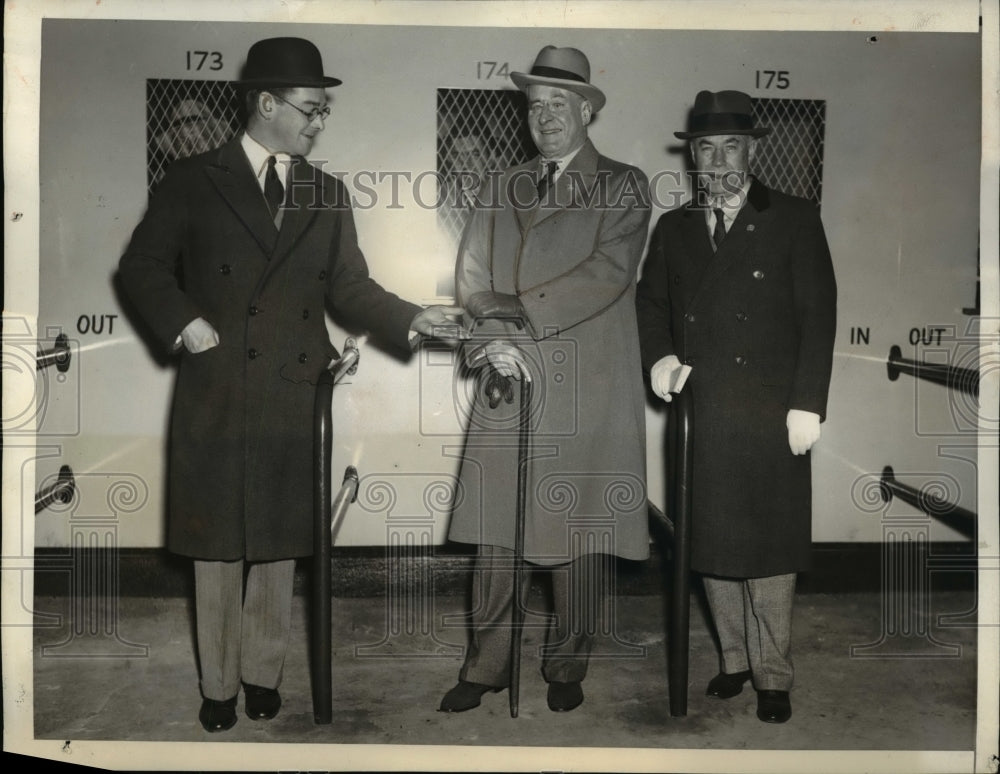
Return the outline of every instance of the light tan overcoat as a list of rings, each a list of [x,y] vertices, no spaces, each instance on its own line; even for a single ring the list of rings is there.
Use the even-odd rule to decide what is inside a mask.
[[[509,324],[488,321],[478,327],[467,351],[487,340],[503,337],[519,346],[532,376],[531,442],[526,501],[525,558],[540,564],[564,563],[586,553],[602,552],[636,560],[648,557],[644,399],[634,302],[637,268],[644,247],[650,214],[647,181],[641,170],[604,158],[587,140],[540,205],[534,188],[539,159],[509,169],[485,183],[460,246],[456,279],[458,303],[464,305],[472,294],[485,289],[518,296],[527,314],[527,327],[519,332]],[[486,368],[466,375],[469,423],[449,535],[455,541],[514,548],[516,502],[518,389],[513,404],[490,409],[482,393]]]

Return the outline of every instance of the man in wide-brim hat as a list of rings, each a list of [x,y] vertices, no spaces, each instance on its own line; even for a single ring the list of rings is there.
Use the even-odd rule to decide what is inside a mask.
[[[472,639],[457,684],[442,698],[441,711],[461,712],[479,706],[483,695],[509,686],[512,605],[516,604],[511,563],[515,541],[517,450],[513,444],[520,401],[510,379],[532,378],[533,453],[528,460],[523,559],[551,570],[554,614],[541,664],[551,711],[571,711],[585,699],[582,688],[612,555],[641,560],[648,555],[645,479],[644,404],[634,306],[635,276],[650,218],[647,180],[640,170],[600,155],[588,137],[588,123],[605,102],[604,93],[590,82],[590,63],[579,49],[547,46],[540,51],[530,72],[510,75],[528,97],[528,125],[540,155],[502,173],[498,202],[484,202],[473,211],[460,248],[456,276],[457,297],[469,317],[479,321],[474,336],[486,353],[491,374],[478,382],[449,532],[450,539],[481,546],[473,573]],[[524,331],[492,318],[514,318],[524,321]],[[495,397],[509,395],[511,406]],[[498,437],[497,427],[512,431]]]
[[[796,573],[808,567],[811,545],[811,474],[809,450],[819,439],[830,382],[836,318],[836,283],[830,254],[816,204],[769,188],[748,174],[759,138],[770,130],[754,125],[750,96],[736,91],[698,93],[687,131],[674,133],[689,142],[697,180],[693,202],[661,216],[653,233],[638,292],[637,305],[643,362],[655,393],[667,401],[682,388],[693,392],[695,427],[691,567],[701,573],[721,646],[721,670],[707,685],[707,695],[725,699],[738,695],[749,679],[757,692],[757,715],[764,722],[782,723],[791,717],[790,691],[793,680],[790,639]]]
[[[308,40],[285,37],[258,41],[250,49],[240,86],[247,108],[247,130],[219,148],[171,164],[119,264],[123,287],[165,352],[178,354],[179,364],[170,428],[168,550],[194,559],[197,638],[203,700],[198,717],[207,732],[223,731],[235,724],[238,693],[243,684],[246,714],[254,720],[272,719],[280,707],[279,685],[289,633],[294,560],[313,553],[312,415],[317,379],[336,354],[325,327],[325,304],[405,353],[412,331],[432,336],[450,322],[442,306],[423,310],[386,291],[371,278],[359,246],[345,186],[304,161],[330,112],[325,91],[341,82],[324,74],[320,51]]]

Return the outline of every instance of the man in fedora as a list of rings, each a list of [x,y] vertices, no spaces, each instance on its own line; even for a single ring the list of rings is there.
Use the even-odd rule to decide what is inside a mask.
[[[180,359],[171,420],[167,548],[194,559],[197,639],[203,699],[199,719],[207,732],[224,731],[235,724],[238,692],[243,683],[246,714],[254,720],[274,718],[282,702],[278,692],[289,634],[295,558],[312,554],[312,421],[316,379],[337,354],[327,335],[325,305],[405,353],[413,335],[441,333],[450,322],[447,307],[419,308],[388,292],[371,278],[359,245],[345,187],[304,160],[329,113],[326,90],[341,82],[324,74],[320,52],[309,40],[276,37],[255,43],[249,51],[240,88],[245,97],[247,129],[221,147],[172,164],[119,263],[123,288],[163,349]]]
[[[640,170],[600,155],[588,137],[588,124],[605,103],[605,94],[591,83],[588,58],[575,48],[543,47],[530,73],[512,73],[511,80],[527,94],[529,128],[540,155],[503,172],[498,185],[486,183],[465,231],[456,265],[457,300],[477,323],[468,349],[488,359],[489,377],[477,381],[449,534],[451,540],[480,545],[473,573],[472,635],[457,685],[444,696],[439,709],[458,713],[480,705],[482,695],[509,686],[512,606],[525,604],[527,594],[515,601],[513,564],[518,458],[514,437],[520,408],[513,380],[532,380],[532,443],[528,462],[523,558],[551,570],[554,614],[542,654],[548,706],[553,711],[571,711],[583,701],[583,687],[612,555],[638,560],[648,556],[645,480],[644,401],[634,307],[635,278],[650,219],[647,180]]]
[[[753,125],[750,96],[736,91],[698,93],[688,129],[675,135],[689,141],[696,182],[692,203],[662,215],[653,233],[638,292],[637,306],[643,361],[655,393],[666,401],[683,386],[681,376],[690,367],[687,389],[692,390],[695,424],[691,567],[704,575],[704,586],[721,645],[721,672],[708,683],[707,695],[728,699],[738,694],[749,679],[758,693],[757,716],[764,722],[783,723],[792,715],[789,694],[794,677],[789,644],[796,573],[808,567],[811,544],[811,487],[810,448],[819,440],[831,375],[836,316],[836,286],[830,254],[816,204],[769,188],[748,174],[759,138],[771,130]]]

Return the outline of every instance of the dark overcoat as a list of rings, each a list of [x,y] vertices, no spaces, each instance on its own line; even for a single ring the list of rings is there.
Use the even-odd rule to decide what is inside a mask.
[[[522,350],[532,374],[533,401],[530,416],[532,439],[526,502],[525,557],[538,564],[557,564],[587,553],[606,553],[639,560],[648,555],[645,477],[645,416],[634,302],[636,274],[646,237],[649,215],[647,180],[641,171],[599,155],[589,140],[570,162],[543,204],[538,206],[534,185],[539,159],[512,168],[483,187],[460,246],[456,285],[460,305],[479,290],[518,295],[527,315],[527,328],[518,335],[510,326],[481,326],[468,346],[505,335]],[[491,410],[483,399],[482,380],[474,380],[471,413],[449,534],[451,540],[514,548],[517,469],[516,432],[520,398]]]
[[[835,333],[836,287],[830,253],[817,209],[811,202],[777,192],[754,180],[744,204],[718,251],[713,253],[704,212],[689,205],[662,215],[654,231],[638,292],[637,306],[644,367],[648,370],[663,356],[674,354],[693,368],[686,388],[693,393],[694,429],[692,516],[692,567],[700,572],[729,577],[769,576],[807,569],[811,542],[811,455],[794,456],[789,447],[785,416],[790,408],[814,412],[825,418]]]
[[[284,211],[280,231],[276,228],[238,137],[219,149],[174,163],[156,191],[119,264],[123,288],[166,351],[174,351],[179,334],[190,321],[201,316],[219,332],[219,346],[195,355],[181,348],[170,427],[167,548],[178,553],[206,560],[275,560],[311,554],[313,407],[318,376],[336,354],[325,325],[326,302],[347,318],[401,348],[406,348],[409,325],[419,308],[386,291],[371,278],[359,246],[345,186],[299,158],[293,163],[292,208]]]

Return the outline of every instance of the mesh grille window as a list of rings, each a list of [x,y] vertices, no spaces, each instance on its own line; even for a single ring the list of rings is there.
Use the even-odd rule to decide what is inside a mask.
[[[526,98],[521,91],[480,89],[437,89],[437,169],[441,182],[438,215],[442,227],[457,241],[467,219],[469,198],[486,172],[522,163],[537,154],[526,121]],[[147,79],[147,186],[151,193],[172,161],[219,147],[239,131],[241,111],[233,85],[229,82],[167,79]],[[755,124],[772,128],[771,134],[759,140],[755,162],[755,174],[771,187],[821,204],[825,116],[825,100],[752,99]]]
[[[223,144],[237,133],[240,127],[240,111],[235,90],[231,83],[222,81],[147,79],[147,187],[150,195],[162,178],[166,169],[174,160],[210,150]]]
[[[752,108],[755,125],[771,127],[773,132],[759,140],[755,157],[754,172],[765,184],[783,192],[811,200],[820,208],[822,197],[822,181],[825,126],[825,100],[781,99],[752,98]]]
[[[522,163],[534,157],[536,152],[526,121],[526,97],[521,91],[480,89],[437,89],[437,170],[440,182],[438,214],[439,224],[457,242],[460,237],[469,213],[469,203],[485,173]]]

